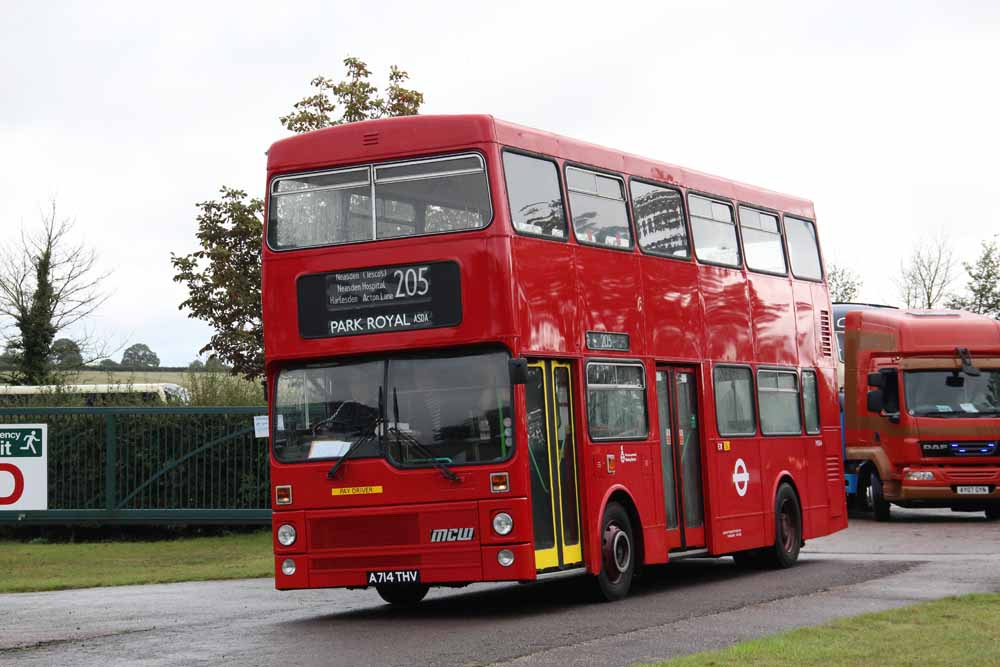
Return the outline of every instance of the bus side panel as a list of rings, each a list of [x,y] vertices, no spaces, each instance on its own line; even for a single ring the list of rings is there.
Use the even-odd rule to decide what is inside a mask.
[[[699,285],[704,306],[705,336],[705,357],[714,361],[750,361],[753,355],[747,287],[744,273],[739,270],[703,265],[699,272]]]
[[[792,303],[792,288],[788,278],[764,275],[748,271],[747,276],[754,337],[755,357],[758,363],[794,366],[799,362],[794,338],[789,334],[796,329]]]
[[[518,236],[511,238],[516,290],[514,297],[521,338],[521,349],[534,354],[575,354],[579,348],[579,341],[582,337],[577,314],[574,247],[567,244]],[[496,289],[506,288],[497,284]]]
[[[661,360],[701,360],[704,352],[704,317],[701,294],[698,289],[698,266],[689,261],[675,260],[644,256],[640,258],[640,266],[643,276],[643,306],[646,316],[646,339],[649,346],[647,352]]]

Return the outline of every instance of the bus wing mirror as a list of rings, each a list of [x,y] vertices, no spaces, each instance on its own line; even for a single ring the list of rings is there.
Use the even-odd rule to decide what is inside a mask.
[[[885,386],[885,378],[883,374],[879,372],[872,373],[868,373],[867,378],[867,382],[868,386],[881,388]]]
[[[510,381],[512,385],[523,385],[527,383],[527,370],[528,366],[527,359],[521,358],[514,358],[509,360]]]
[[[871,412],[881,413],[884,407],[884,395],[882,389],[874,389],[867,392],[867,409]]]
[[[945,382],[948,387],[959,388],[965,386],[965,378],[957,373],[946,377]]]

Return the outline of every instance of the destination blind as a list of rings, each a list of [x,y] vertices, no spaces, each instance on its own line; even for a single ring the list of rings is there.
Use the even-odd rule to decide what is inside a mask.
[[[461,291],[458,265],[453,262],[434,262],[430,263],[372,267],[304,276],[298,280],[298,309],[300,334],[305,338],[333,337],[454,326],[461,322]]]

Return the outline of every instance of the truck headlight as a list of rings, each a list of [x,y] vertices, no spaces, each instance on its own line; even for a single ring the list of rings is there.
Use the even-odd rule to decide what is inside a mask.
[[[909,471],[905,473],[905,479],[909,481],[929,481],[935,479],[933,471]]]

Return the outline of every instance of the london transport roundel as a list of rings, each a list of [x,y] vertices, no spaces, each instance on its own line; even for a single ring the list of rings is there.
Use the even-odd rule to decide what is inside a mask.
[[[735,464],[732,478],[737,492],[740,497],[746,496],[750,476],[743,458],[738,458]]]

